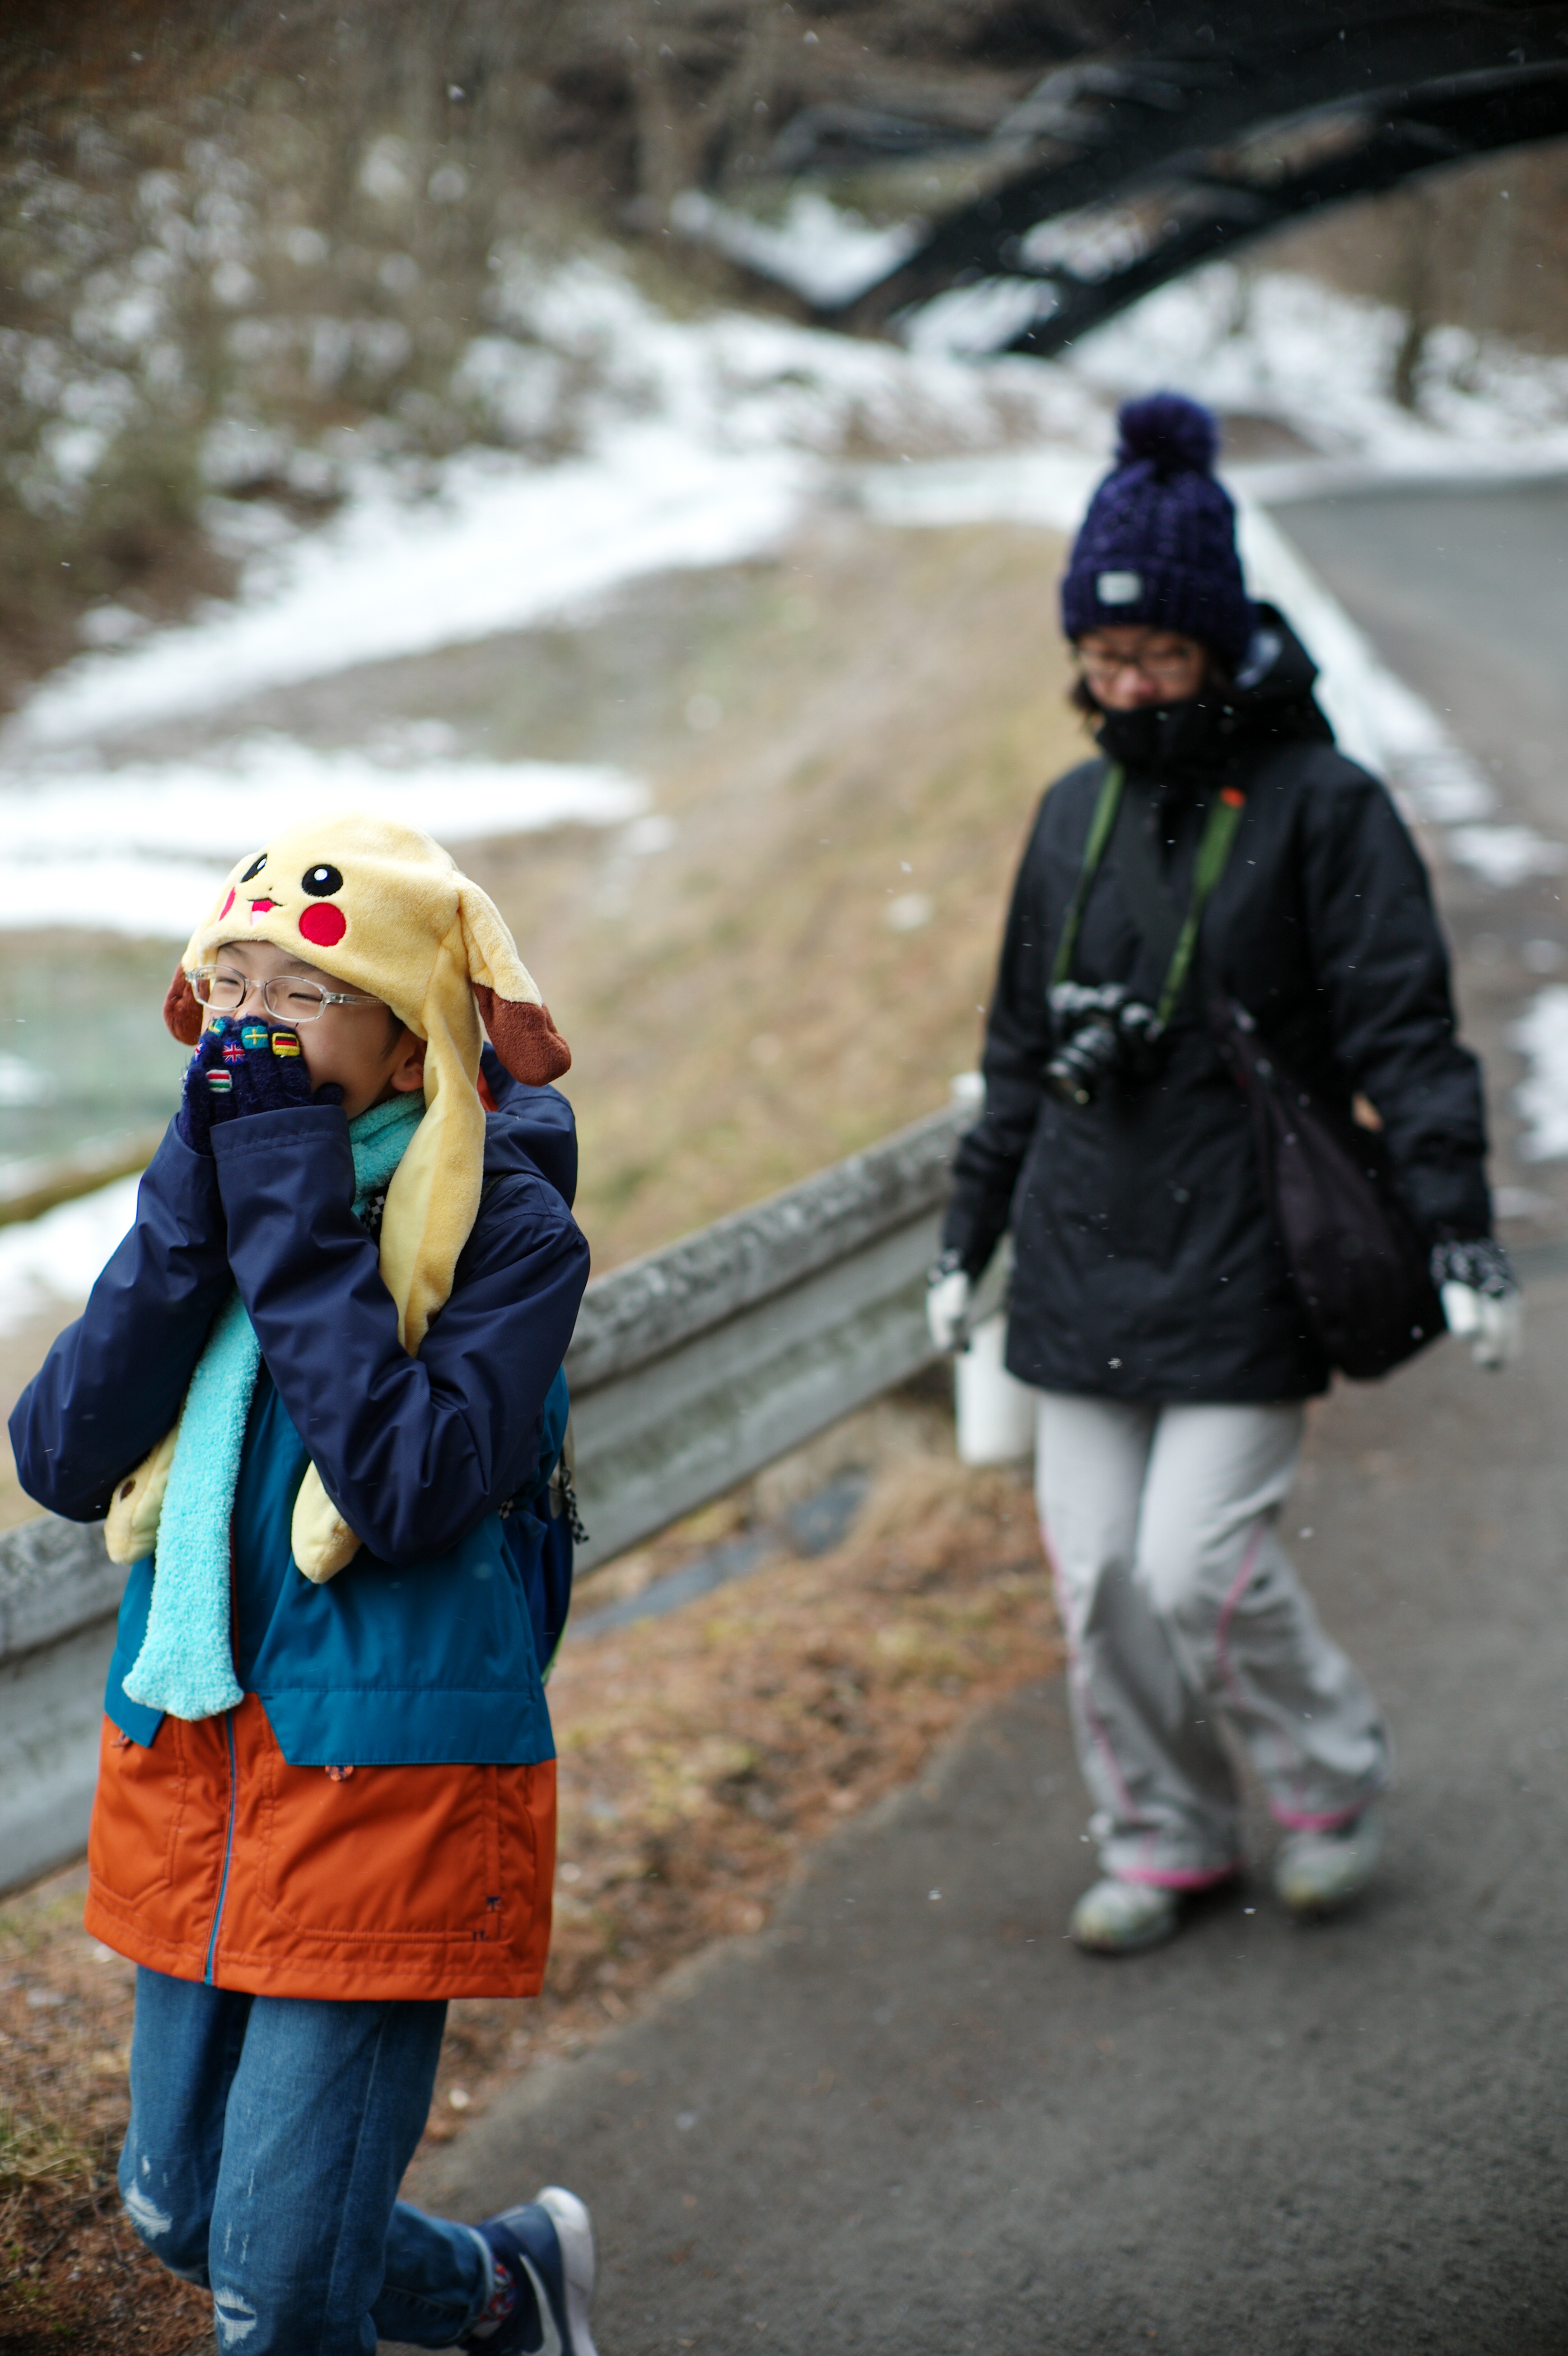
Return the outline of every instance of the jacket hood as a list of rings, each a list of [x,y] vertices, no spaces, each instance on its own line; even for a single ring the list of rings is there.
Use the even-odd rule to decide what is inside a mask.
[[[1333,732],[1313,692],[1319,673],[1317,665],[1283,616],[1273,605],[1255,605],[1256,626],[1228,699],[1243,726],[1314,741],[1333,742]]]

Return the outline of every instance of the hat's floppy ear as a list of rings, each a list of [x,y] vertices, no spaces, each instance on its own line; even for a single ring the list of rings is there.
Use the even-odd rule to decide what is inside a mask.
[[[557,1031],[531,976],[521,962],[507,928],[488,896],[466,879],[460,889],[459,910],[470,980],[483,1022],[501,1060],[514,1078],[537,1087],[559,1078],[571,1067],[571,1050]]]
[[[184,1045],[194,1046],[200,1041],[204,1025],[203,1009],[196,998],[183,965],[176,969],[165,1000],[163,1012],[165,1027]]]

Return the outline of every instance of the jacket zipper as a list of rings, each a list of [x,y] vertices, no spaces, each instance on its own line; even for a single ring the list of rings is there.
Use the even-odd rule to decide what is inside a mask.
[[[220,1882],[207,1952],[204,1977],[205,1984],[213,1985],[215,1956],[231,1862],[236,1815],[237,1789],[236,1752],[231,1712],[225,1712],[225,1724],[229,1766],[229,1790],[224,1859]]]

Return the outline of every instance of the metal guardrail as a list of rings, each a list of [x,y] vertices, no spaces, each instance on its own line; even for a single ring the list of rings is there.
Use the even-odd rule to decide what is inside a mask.
[[[577,1486],[590,1541],[578,1558],[587,1570],[735,1483],[915,1372],[933,1358],[923,1314],[924,1271],[934,1255],[954,1146],[971,1115],[955,1109],[933,1117],[761,1204],[610,1274],[589,1288],[566,1366],[572,1393]]]
[[[933,1116],[787,1190],[591,1283],[566,1365],[572,1395],[577,1488],[590,1540],[578,1553],[579,1570],[589,1571],[848,1415],[931,1362],[923,1310],[923,1273],[933,1255],[954,1147],[971,1112],[957,1108]],[[95,1776],[103,1687],[124,1572],[107,1562],[100,1529],[44,1516],[0,1537],[0,1890],[76,1856],[83,1847]]]
[[[77,1854],[83,1846],[96,1770],[104,1681],[114,1639],[114,1617],[126,1572],[107,1560],[100,1526],[83,1526],[47,1515],[0,1536],[0,1889],[11,1887]]]

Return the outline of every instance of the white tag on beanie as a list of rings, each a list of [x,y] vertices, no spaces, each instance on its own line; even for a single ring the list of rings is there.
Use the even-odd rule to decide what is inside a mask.
[[[1143,593],[1143,579],[1138,572],[1127,570],[1102,572],[1097,577],[1096,589],[1098,603],[1112,606],[1130,605],[1139,600]]]

